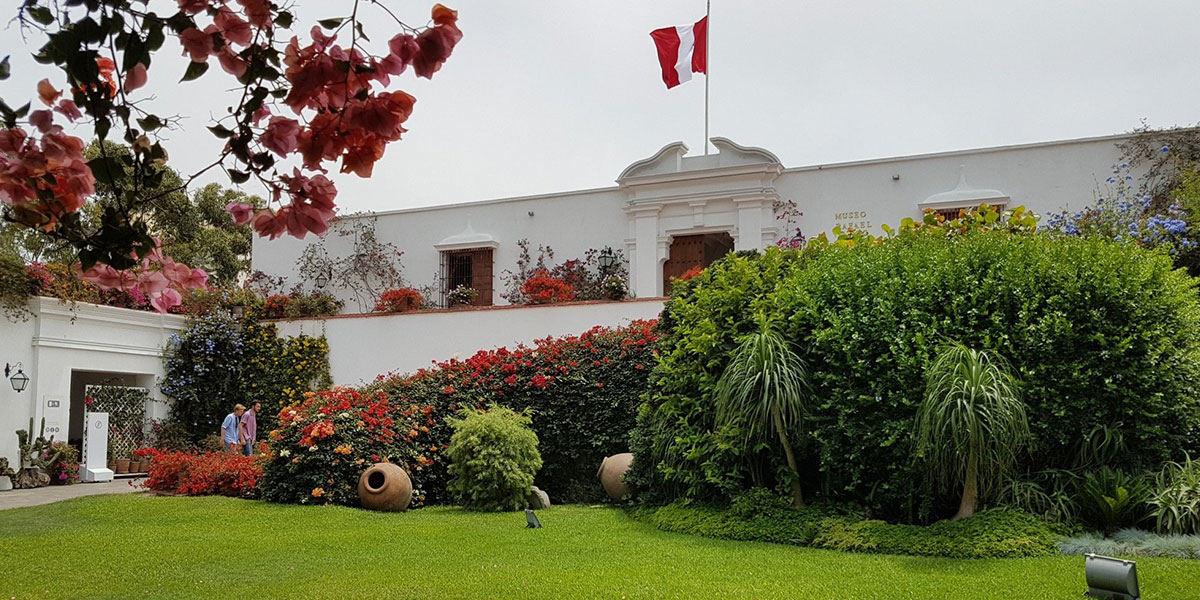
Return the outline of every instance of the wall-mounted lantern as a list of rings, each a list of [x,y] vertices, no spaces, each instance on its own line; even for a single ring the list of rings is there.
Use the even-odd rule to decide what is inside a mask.
[[[29,377],[23,373],[23,364],[19,362],[14,365],[6,364],[4,373],[6,378],[9,378],[11,384],[14,390],[19,393],[25,390],[29,381]]]
[[[327,268],[322,270],[315,278],[315,284],[318,289],[324,289],[330,281],[331,277],[331,269]]]
[[[598,259],[599,265],[603,273],[607,273],[616,263],[616,258],[611,247],[605,247],[600,253]]]

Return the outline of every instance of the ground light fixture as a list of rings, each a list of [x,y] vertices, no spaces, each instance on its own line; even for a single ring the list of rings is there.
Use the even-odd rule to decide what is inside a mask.
[[[526,509],[525,511],[527,524],[527,528],[542,528],[542,525],[532,509]]]
[[[1116,600],[1140,600],[1140,594],[1135,561],[1126,560],[1101,556],[1089,553],[1085,555],[1085,575],[1088,588],[1084,595],[1089,597]]]
[[[23,373],[22,364],[19,362],[14,365],[6,364],[5,369],[5,377],[8,377],[13,388],[18,393],[25,390],[29,381],[29,377]]]

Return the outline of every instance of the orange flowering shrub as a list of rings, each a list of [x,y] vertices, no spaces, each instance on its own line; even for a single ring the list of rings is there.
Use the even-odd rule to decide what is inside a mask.
[[[424,488],[430,468],[441,461],[443,446],[432,442],[431,430],[433,407],[407,403],[392,403],[384,394],[363,394],[351,388],[336,388],[328,391],[306,393],[302,402],[283,408],[278,415],[278,428],[269,432],[269,451],[263,474],[263,498],[277,502],[358,505],[357,484],[362,472],[376,462],[391,462],[403,466],[414,485],[414,506],[424,503]]]
[[[572,301],[575,296],[574,287],[561,279],[550,276],[546,270],[539,270],[530,278],[523,283],[520,289],[522,294],[529,299],[530,304],[543,304]]]
[[[410,288],[400,288],[383,292],[376,304],[375,310],[381,312],[405,312],[419,309],[423,299],[421,295],[417,290]]]
[[[237,497],[256,497],[258,483],[263,471],[264,455],[248,456],[226,452],[165,452],[149,448],[136,451],[137,456],[151,456],[151,464],[148,477],[142,485],[150,490],[185,495],[221,495]]]

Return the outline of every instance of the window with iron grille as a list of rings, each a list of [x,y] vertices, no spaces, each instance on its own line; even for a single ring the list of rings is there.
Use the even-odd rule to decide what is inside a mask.
[[[493,252],[491,248],[446,251],[442,252],[442,305],[447,306],[446,293],[460,286],[474,289],[478,294],[471,304],[475,306],[489,306],[493,304]]]

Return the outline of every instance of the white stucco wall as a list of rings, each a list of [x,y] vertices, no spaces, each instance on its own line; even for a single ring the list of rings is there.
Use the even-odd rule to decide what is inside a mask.
[[[68,438],[71,421],[72,373],[80,374],[79,381],[95,378],[91,373],[119,376],[124,384],[148,387],[154,399],[147,407],[149,418],[164,418],[168,410],[156,384],[163,375],[162,351],[170,335],[185,328],[185,317],[80,303],[72,307],[50,298],[31,298],[29,305],[32,316],[22,322],[0,321],[0,363],[21,363],[30,380],[27,389],[20,393],[15,392],[7,380],[0,383],[0,455],[7,457],[15,469],[17,465],[18,446],[15,430],[28,428],[30,417],[34,418],[36,431],[42,418],[46,418],[46,434],[62,441]]]
[[[895,226],[905,217],[921,218],[920,202],[956,187],[961,173],[972,188],[995,189],[1009,198],[1008,206],[1023,205],[1042,214],[1091,203],[1096,189],[1120,157],[1116,144],[1128,136],[1113,136],[785,169],[770,152],[714,137],[717,154],[692,156],[682,143],[669,144],[647,158],[635,162],[616,178],[616,187],[378,213],[376,229],[381,241],[393,243],[403,251],[404,276],[409,285],[420,286],[438,282],[440,263],[438,243],[468,229],[494,240],[495,304],[502,304],[500,273],[516,268],[518,239],[527,238],[535,251],[539,243],[555,249],[555,262],[581,257],[589,248],[622,248],[630,262],[630,284],[635,295],[648,298],[662,294],[662,267],[674,236],[729,231],[738,249],[761,248],[774,243],[787,223],[772,218],[774,200],[794,200],[803,216],[797,223],[810,238],[842,224],[879,232],[881,223]],[[311,240],[255,238],[252,267],[270,274],[288,277],[290,285],[300,281],[294,263]],[[349,255],[350,242],[330,234],[325,241],[332,256]],[[344,312],[359,312],[359,306],[349,301]],[[334,289],[343,299],[351,300],[347,293]]]
[[[611,302],[571,303],[541,306],[502,307],[393,314],[345,315],[326,319],[277,321],[279,336],[326,335],[330,348],[331,373],[335,384],[354,385],[372,380],[380,374],[412,372],[437,362],[456,357],[465,359],[478,351],[531,342],[540,338],[580,334],[597,325],[622,326],[634,320],[658,318],[664,300],[657,298]]]

